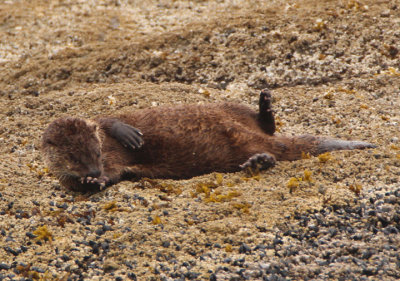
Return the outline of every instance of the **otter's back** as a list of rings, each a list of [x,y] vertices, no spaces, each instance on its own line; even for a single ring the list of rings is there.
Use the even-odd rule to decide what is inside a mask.
[[[140,110],[117,116],[121,120],[139,129],[143,132],[144,145],[137,151],[132,152],[132,164],[161,165],[175,170],[178,178],[186,175],[179,174],[181,170],[188,175],[201,174],[213,171],[219,171],[236,169],[238,165],[238,159],[245,161],[250,156],[243,149],[251,134],[264,135],[258,124],[256,112],[246,106],[228,103],[216,104],[175,106],[166,106]]]

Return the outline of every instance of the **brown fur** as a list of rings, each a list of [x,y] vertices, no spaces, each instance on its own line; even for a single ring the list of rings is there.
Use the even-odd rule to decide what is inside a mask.
[[[301,136],[291,137],[279,135],[269,135],[262,123],[259,114],[246,106],[230,103],[217,104],[168,106],[138,110],[112,118],[102,117],[94,120],[100,127],[96,129],[91,121],[74,118],[58,119],[51,124],[43,136],[43,150],[47,164],[63,185],[76,189],[88,189],[88,184],[79,182],[96,164],[107,185],[123,180],[144,177],[181,179],[212,172],[232,172],[241,170],[239,166],[256,154],[265,153],[279,161],[300,159],[302,152],[308,152],[314,155],[330,150],[372,147],[369,143],[334,140],[310,136]],[[109,134],[109,121],[116,119],[139,129],[143,134],[144,145],[139,149],[126,148]],[[72,157],[77,157],[89,164],[73,165]],[[101,164],[94,156],[101,147]]]

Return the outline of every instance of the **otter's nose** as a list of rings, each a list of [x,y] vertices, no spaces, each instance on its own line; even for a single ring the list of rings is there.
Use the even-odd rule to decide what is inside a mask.
[[[100,171],[96,169],[97,170],[93,170],[89,171],[89,172],[86,177],[98,178],[101,174],[101,171]]]

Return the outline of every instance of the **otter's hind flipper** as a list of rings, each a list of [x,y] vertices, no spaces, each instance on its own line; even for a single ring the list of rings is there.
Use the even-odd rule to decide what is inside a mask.
[[[246,162],[239,166],[242,169],[250,168],[254,169],[258,168],[261,170],[267,169],[271,167],[275,166],[276,160],[274,156],[268,153],[257,153],[249,158]]]
[[[271,94],[269,90],[268,89],[264,89],[260,92],[259,105],[259,115],[258,119],[260,124],[260,126],[264,131],[266,133],[272,136],[275,132],[276,127],[275,126],[275,120],[273,111],[271,105]]]

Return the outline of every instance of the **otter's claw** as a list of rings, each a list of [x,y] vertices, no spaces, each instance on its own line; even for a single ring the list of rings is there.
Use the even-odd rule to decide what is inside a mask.
[[[260,154],[256,154],[249,158],[246,162],[241,165],[240,166],[241,169],[251,168],[255,169],[255,168],[259,167],[260,170],[269,168],[274,166],[276,162],[276,161],[275,157],[269,154],[265,153],[258,153]]]
[[[87,177],[81,178],[81,183],[83,184],[87,183],[85,184],[97,185],[101,191],[102,190],[106,187],[106,186],[110,184],[110,182],[111,182],[109,178],[105,176],[102,176],[98,178]]]

